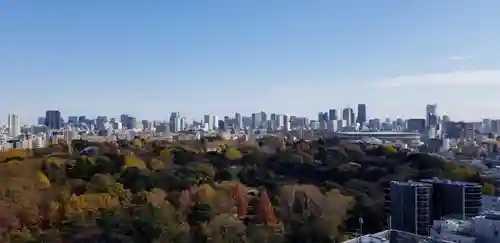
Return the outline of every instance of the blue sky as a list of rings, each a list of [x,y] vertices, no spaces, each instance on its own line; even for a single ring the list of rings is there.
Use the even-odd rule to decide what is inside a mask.
[[[0,121],[5,122],[8,112],[18,112],[22,120],[32,122],[47,109],[60,109],[64,115],[114,115],[129,113],[140,118],[165,119],[171,111],[178,110],[189,117],[197,118],[206,113],[222,116],[238,111],[248,113],[259,111],[278,112],[315,117],[318,111],[367,103],[369,117],[424,116],[426,103],[439,103],[439,112],[458,119],[478,119],[482,117],[500,117],[498,88],[500,84],[500,14],[500,0],[447,0],[431,1],[405,0],[351,1],[329,0],[237,0],[158,0],[138,1],[134,0],[78,1],[58,0],[30,1],[0,0],[0,81],[2,85],[0,96]]]

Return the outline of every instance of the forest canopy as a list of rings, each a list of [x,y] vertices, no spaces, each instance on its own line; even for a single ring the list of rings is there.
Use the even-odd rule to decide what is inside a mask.
[[[331,139],[321,139],[311,142],[301,141],[289,142],[277,141],[274,137],[256,145],[242,144],[219,144],[216,150],[207,153],[207,141],[175,142],[139,140],[97,143],[74,139],[70,148],[63,143],[36,150],[10,150],[0,153],[0,242],[172,242],[211,242],[215,243],[254,242],[337,242],[345,239],[359,228],[358,217],[364,217],[364,232],[378,232],[386,227],[386,219],[384,191],[390,181],[437,177],[480,182],[479,174],[473,168],[424,153],[409,153],[395,148],[360,144],[343,144]]]

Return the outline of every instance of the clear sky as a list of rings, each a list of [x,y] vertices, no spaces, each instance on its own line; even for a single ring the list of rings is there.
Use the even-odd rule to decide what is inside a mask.
[[[128,113],[143,119],[164,119],[172,111],[179,111],[189,117],[199,117],[203,114],[229,115],[238,110],[244,114],[262,110],[315,117],[318,111],[367,103],[369,117],[403,116],[424,117],[426,103],[438,103],[440,113],[459,119],[478,119],[484,117],[500,117],[500,13],[500,1],[496,0],[263,0],[81,0],[0,0],[0,121],[5,122],[8,112],[17,112],[23,120],[33,122],[48,109],[60,109],[64,115],[113,115]]]

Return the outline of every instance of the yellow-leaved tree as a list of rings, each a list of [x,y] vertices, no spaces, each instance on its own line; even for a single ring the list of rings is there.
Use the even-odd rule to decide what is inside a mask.
[[[393,154],[391,153],[397,153],[397,151],[398,151],[394,145],[390,144],[388,145],[387,145],[386,149],[387,153]]]
[[[159,159],[167,165],[171,165],[173,162],[173,158],[172,151],[169,149],[164,149],[160,152],[159,157]]]
[[[158,171],[163,169],[167,166],[164,163],[164,162],[157,158],[153,158],[149,163],[149,166],[148,166],[151,171]]]
[[[207,184],[203,184],[197,187],[195,193],[195,200],[198,202],[207,201],[211,202],[214,197],[215,191],[213,187],[211,185]]]
[[[37,186],[38,188],[44,190],[42,189],[47,189],[49,188],[51,184],[50,181],[44,173],[40,171],[38,171],[37,174]]]
[[[228,147],[225,152],[225,157],[229,160],[236,160],[241,159],[242,155],[240,151],[234,148]]]
[[[133,145],[137,148],[142,148],[143,144],[141,139],[134,139],[133,141]]]
[[[483,194],[491,196],[493,196],[495,192],[495,187],[491,184],[487,182],[486,181],[483,185]]]
[[[143,169],[147,168],[147,167],[144,161],[143,161],[134,155],[127,155],[129,156],[125,156],[125,165],[124,163],[123,170],[124,170],[130,167],[135,167],[139,169]]]
[[[112,211],[119,209],[121,205],[119,199],[107,193],[88,193],[77,196],[75,194],[71,196],[64,206],[65,217],[70,217],[78,215],[83,216],[89,216],[100,212],[101,210]]]
[[[458,162],[448,162],[447,164],[446,162],[443,171],[443,177],[447,179],[456,180],[466,180],[470,178],[473,178],[477,173],[476,168],[475,170],[472,166],[456,163]]]

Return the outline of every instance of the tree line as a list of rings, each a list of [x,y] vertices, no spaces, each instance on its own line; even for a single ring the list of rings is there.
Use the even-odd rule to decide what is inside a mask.
[[[286,141],[275,138],[267,138],[253,143],[200,140],[171,142],[136,138],[130,141],[94,143],[75,139],[70,146],[62,142],[41,149],[27,150],[13,149],[0,153],[0,242],[117,242],[178,243],[201,242],[211,243],[316,242],[341,242],[359,229],[358,218],[363,217],[363,232],[377,232],[387,227],[385,205],[386,190],[390,181],[437,177],[482,182],[478,172],[470,167],[425,153],[409,153],[389,146],[343,143],[335,138],[310,141]]]

